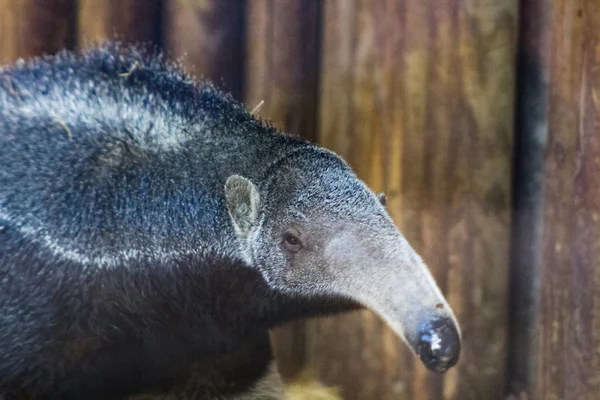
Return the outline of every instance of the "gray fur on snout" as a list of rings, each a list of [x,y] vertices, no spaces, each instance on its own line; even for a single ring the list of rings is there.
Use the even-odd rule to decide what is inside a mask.
[[[401,337],[407,342],[407,336],[414,338],[421,324],[429,318],[448,317],[458,326],[456,319],[428,269],[421,259],[402,236],[395,232],[372,233],[376,239],[373,243],[365,238],[367,232],[348,229],[335,236],[325,250],[325,257],[333,264],[340,264],[346,267],[338,271],[332,281],[334,289],[376,312]],[[391,231],[390,227],[381,229]]]

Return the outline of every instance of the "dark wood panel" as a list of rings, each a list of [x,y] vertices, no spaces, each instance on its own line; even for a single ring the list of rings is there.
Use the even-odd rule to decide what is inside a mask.
[[[524,395],[531,399],[536,398],[534,390],[538,358],[536,356],[539,319],[541,248],[543,233],[543,209],[544,157],[548,134],[548,95],[552,14],[552,0],[529,0],[521,2],[519,38],[519,48],[517,69],[516,124],[513,222],[511,242],[511,277],[509,319],[509,347],[507,371],[507,392],[519,399]]]
[[[0,0],[0,64],[8,63],[18,58],[29,58],[45,54],[52,54],[64,48],[70,48],[74,45],[75,0]]]
[[[319,140],[348,159],[358,173],[374,190],[386,190],[390,212],[409,240],[425,259],[456,312],[464,334],[464,348],[460,364],[443,377],[428,373],[377,317],[366,311],[343,317],[311,323],[308,332],[309,361],[328,384],[342,384],[346,399],[494,399],[502,397],[506,344],[509,242],[513,130],[513,117],[517,15],[517,2],[392,0],[376,2],[355,0],[325,2],[322,62]]]
[[[272,121],[278,128],[286,133],[303,136],[310,140],[316,140],[316,121],[319,38],[320,0],[294,0],[285,2],[274,0],[253,0],[248,3],[247,16],[247,58],[245,96],[247,106],[262,118]],[[304,367],[305,349],[304,322],[298,321],[276,330],[274,336],[274,345],[281,374],[286,379],[293,379]]]
[[[78,46],[83,47],[93,45],[108,39],[116,39],[127,42],[145,44],[158,42],[160,30],[160,0],[79,0],[78,11]]]
[[[172,58],[180,58],[188,69],[197,75],[210,79],[218,86],[232,93],[236,99],[242,100],[242,90],[244,58],[244,12],[246,4],[245,0],[165,0],[164,33],[163,39],[166,52]]]

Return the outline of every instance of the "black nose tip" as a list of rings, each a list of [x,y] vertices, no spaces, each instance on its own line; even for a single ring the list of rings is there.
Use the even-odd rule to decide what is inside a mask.
[[[419,356],[427,368],[435,372],[444,372],[457,363],[459,358],[460,350],[460,338],[455,325],[453,321],[448,318],[436,318],[427,322],[421,329],[416,349]]]

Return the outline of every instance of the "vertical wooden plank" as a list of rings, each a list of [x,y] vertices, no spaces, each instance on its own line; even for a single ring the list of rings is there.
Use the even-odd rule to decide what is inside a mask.
[[[78,44],[80,48],[96,44],[102,41],[116,39],[132,43],[144,43],[157,42],[159,38],[160,24],[160,0],[79,0],[78,11]]]
[[[541,265],[540,335],[537,347],[538,363],[536,389],[536,399],[595,399],[600,397],[600,265],[600,197],[598,193],[600,182],[600,107],[598,97],[600,90],[600,4],[592,0],[560,0],[554,2],[549,100],[550,104],[548,147],[545,162],[546,173],[545,190],[543,257]]]
[[[275,124],[287,133],[303,136],[310,140],[316,139],[315,131],[318,65],[320,4],[319,0],[291,0],[283,2],[275,0],[258,0],[249,2],[247,14],[247,59],[245,96],[248,106],[252,107],[264,101],[258,112],[262,117],[272,120]]]
[[[272,121],[278,128],[287,133],[301,136],[314,141],[316,137],[316,114],[320,8],[321,2],[317,0],[290,0],[285,2],[274,0],[255,0],[248,3],[247,18],[247,58],[245,100],[250,109],[257,108],[256,113],[261,117]],[[284,379],[291,379],[303,368],[305,353],[304,322],[298,321],[277,330],[274,335],[274,345],[280,371]]]
[[[538,339],[540,287],[540,268],[542,259],[544,158],[548,134],[548,91],[550,68],[550,52],[552,13],[552,0],[528,0],[521,1],[517,73],[515,163],[513,200],[513,215],[511,245],[511,266],[509,320],[509,347],[507,371],[507,391],[518,399],[524,395],[531,399],[536,398],[535,389],[537,362],[536,352]]]
[[[52,54],[64,48],[72,48],[74,39],[75,0],[0,0],[0,64],[7,63],[19,58],[29,58],[45,54]]]
[[[183,64],[195,74],[210,79],[219,87],[232,93],[236,99],[241,100],[242,96],[244,45],[243,41],[245,0],[165,0],[164,37],[163,36],[165,50],[170,58],[182,58]]]
[[[466,2],[458,1],[459,51],[458,72],[461,77],[455,90],[465,93],[458,98],[458,123],[454,129],[452,141],[459,137],[463,140],[456,143],[455,165],[449,164],[450,169],[456,167],[450,188],[465,184],[462,190],[452,189],[452,204],[455,211],[448,224],[449,256],[450,272],[448,285],[450,301],[455,302],[464,331],[466,344],[463,361],[458,369],[449,373],[450,382],[444,389],[446,397],[456,399],[500,398],[504,387],[506,343],[509,245],[513,138],[513,124],[517,19],[518,1],[493,2],[481,0]]]
[[[390,212],[407,237],[428,263],[455,311],[463,329],[464,347],[461,362],[443,378],[427,372],[407,349],[395,339],[378,318],[365,311],[348,316],[312,322],[308,331],[309,363],[317,368],[327,383],[342,385],[345,399],[493,399],[501,397],[504,381],[506,339],[510,211],[510,186],[512,166],[514,67],[516,47],[517,1],[452,1],[394,0],[380,1],[354,0],[325,2],[319,130],[319,140],[348,159],[359,175],[375,189],[387,191]]]

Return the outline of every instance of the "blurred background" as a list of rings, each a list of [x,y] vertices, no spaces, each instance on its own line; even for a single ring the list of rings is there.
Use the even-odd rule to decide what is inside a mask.
[[[257,113],[289,133],[302,135],[343,155],[373,190],[387,193],[388,209],[403,233],[427,262],[456,313],[463,330],[464,348],[459,365],[442,376],[429,373],[376,315],[364,311],[333,318],[297,322],[273,332],[282,375],[290,381],[307,369],[319,381],[338,388],[343,399],[600,399],[600,0],[0,0],[0,63],[89,46],[107,38],[161,47],[170,59],[180,59],[191,73],[209,78],[252,109],[264,101]]]

